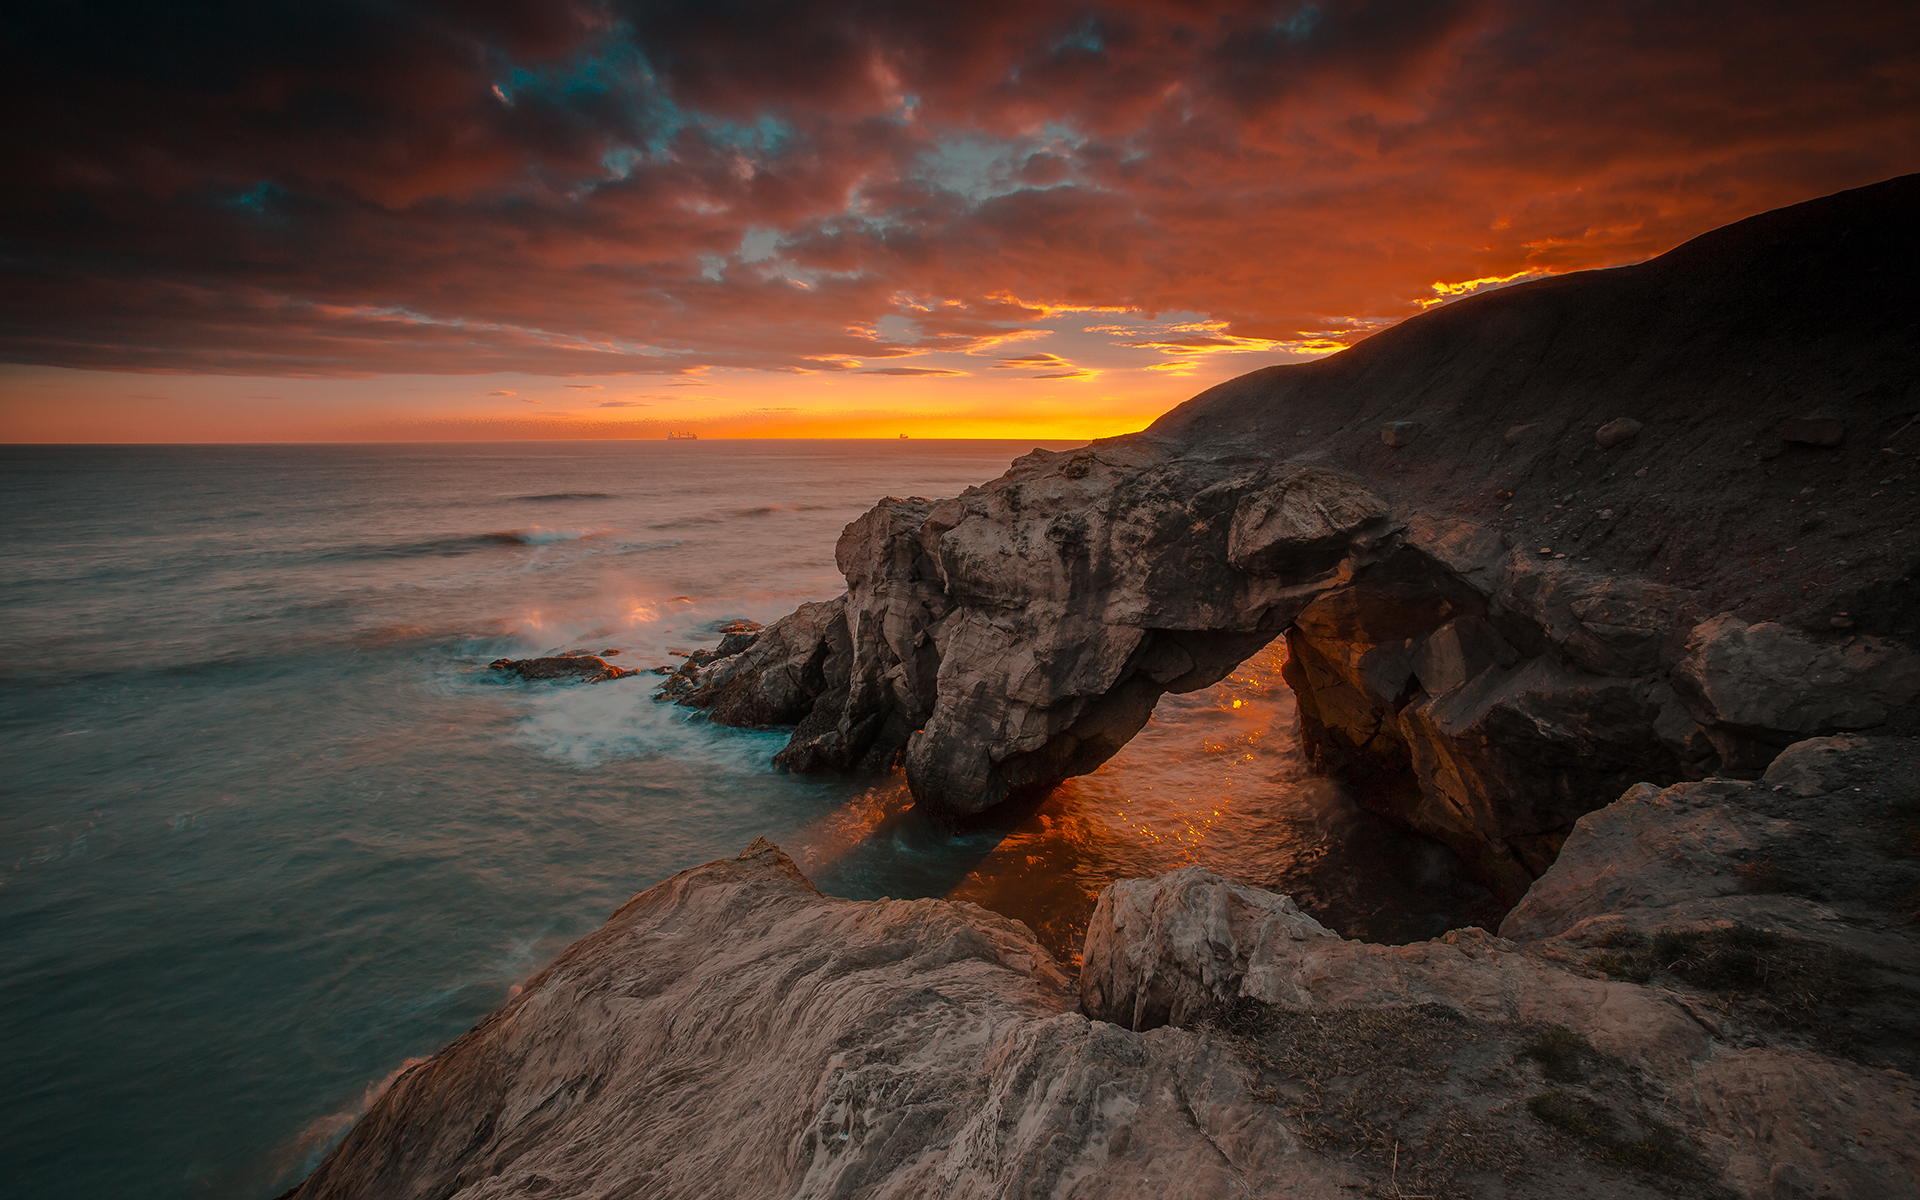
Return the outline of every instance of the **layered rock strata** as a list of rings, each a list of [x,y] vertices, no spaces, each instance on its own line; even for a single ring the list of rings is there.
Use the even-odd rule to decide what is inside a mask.
[[[1916,176],[1743,221],[1639,266],[1543,280],[1439,308],[1320,362],[1261,370],[1201,394],[1140,433],[1068,453],[1033,452],[999,479],[947,500],[887,499],[846,530],[836,550],[847,594],[791,615],[688,689],[720,722],[799,726],[778,762],[802,770],[903,765],[917,800],[955,819],[1046,788],[1102,763],[1146,722],[1159,695],[1207,686],[1283,632],[1308,743],[1324,765],[1361,779],[1361,800],[1449,843],[1511,902],[1549,865],[1574,821],[1632,783],[1761,770],[1782,747],[1807,736],[1920,724],[1920,473],[1909,479],[1920,444],[1919,319],[1904,268],[1920,264]]]
[[[1548,1043],[1597,1053],[1583,1064],[1574,1054],[1531,1083],[1533,1112],[1548,1094],[1590,1114],[1600,1102],[1605,1062],[1625,1067],[1626,1103],[1651,1103],[1655,1124],[1681,1129],[1723,1181],[1742,1196],[1920,1196],[1920,951],[1912,915],[1920,894],[1913,787],[1920,778],[1920,742],[1831,737],[1804,742],[1779,757],[1757,784],[1723,778],[1660,789],[1643,784],[1579,822],[1562,855],[1503,923],[1501,937],[1466,929],[1425,944],[1389,947],[1341,940],[1281,897],[1194,868],[1114,885],[1102,896],[1087,938],[1081,984],[1084,1012],[1137,1030],[1193,1021],[1239,1000],[1325,1014],[1438,1004],[1473,1022],[1564,1031]],[[1588,1149],[1603,1154],[1620,1143],[1587,1138]]]
[[[1280,897],[1195,868],[1108,889],[1089,933],[1079,993],[1024,927],[969,904],[934,900],[853,902],[823,896],[770,844],[682,873],[635,897],[474,1029],[398,1079],[292,1197],[829,1197],[1600,1196],[1702,1195],[1920,1197],[1920,1089],[1910,1073],[1920,1056],[1912,999],[1920,964],[1904,909],[1920,876],[1905,800],[1920,760],[1917,745],[1831,738],[1794,748],[1757,783],[1719,780],[1632,792],[1580,821],[1563,854],[1497,936],[1465,929],[1421,945],[1388,947],[1342,940]],[[1838,1018],[1827,996],[1698,986],[1683,964],[1654,962],[1638,973],[1605,956],[1676,927],[1690,937],[1743,930],[1743,945],[1820,948],[1861,973]],[[1777,864],[1779,890],[1751,891],[1751,864]],[[1794,1019],[1793,1004],[1812,1005],[1820,1025]]]
[[[1024,927],[971,905],[934,900],[851,902],[819,895],[778,849],[759,841],[740,856],[687,871],[637,896],[481,1024],[393,1085],[294,1195],[298,1200],[520,1197],[779,1197],[1272,1196],[1337,1197],[1359,1174],[1309,1154],[1243,1085],[1244,1072],[1229,1047],[1174,1028],[1142,1036],[1079,1016],[1069,981]]]

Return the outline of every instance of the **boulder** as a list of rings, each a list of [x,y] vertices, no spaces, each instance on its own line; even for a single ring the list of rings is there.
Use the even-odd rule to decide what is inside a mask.
[[[1597,442],[1601,448],[1608,449],[1637,437],[1644,425],[1638,420],[1623,417],[1612,420],[1598,427],[1595,436]]]
[[[1920,875],[1900,814],[1920,765],[1920,741],[1835,737],[1802,742],[1780,756],[1764,780],[1642,785],[1579,821],[1559,857],[1494,934],[1463,929],[1423,944],[1389,947],[1342,940],[1298,913],[1285,898],[1192,867],[1149,881],[1122,881],[1102,894],[1088,933],[1080,993],[1087,1014],[1136,1029],[1218,1013],[1274,1006],[1270,1022],[1304,1031],[1353,1023],[1390,1038],[1419,1023],[1427,1079],[1466,1044],[1503,1044],[1520,1060],[1562,1045],[1566,1056],[1530,1084],[1532,1108],[1570,1088],[1588,1105],[1615,1104],[1615,1120],[1642,1104],[1737,1196],[1813,1195],[1844,1197],[1920,1196],[1920,1152],[1911,1117],[1920,1101],[1920,1018],[1910,1000],[1920,986],[1920,951],[1909,916]],[[1514,1029],[1556,1030],[1554,1042],[1514,1040]],[[1401,1079],[1408,1108],[1419,1105],[1418,1079]],[[1497,1067],[1477,1077],[1474,1090],[1501,1086]],[[1625,1066],[1609,1098],[1606,1061]],[[1578,1193],[1567,1179],[1552,1194]]]
[[[1734,614],[1723,614],[1696,626],[1686,644],[1686,656],[1673,671],[1674,684],[1719,752],[1726,769],[1749,772],[1764,769],[1781,747],[1813,735],[1877,727],[1920,695],[1920,654],[1897,642],[1868,636],[1814,639],[1774,622],[1747,623]]]
[[[1424,423],[1411,421],[1395,421],[1382,426],[1380,432],[1381,441],[1389,447],[1400,448],[1409,445],[1418,438],[1425,428]]]
[[[1077,1195],[1156,1200],[1232,1195],[1331,1199],[1351,1195],[1367,1173],[1309,1151],[1273,1106],[1249,1092],[1246,1069],[1231,1045],[1179,1028],[1141,1035],[1079,1015],[1068,979],[1024,927],[969,904],[933,900],[856,902],[821,896],[778,849],[760,840],[737,857],[688,870],[634,897],[475,1028],[396,1081],[292,1196],[304,1200],[477,1200],[530,1195],[684,1198],[981,1198]]]

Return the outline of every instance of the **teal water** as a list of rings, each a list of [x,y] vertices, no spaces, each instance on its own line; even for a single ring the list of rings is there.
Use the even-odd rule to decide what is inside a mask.
[[[660,442],[411,446],[0,448],[0,580],[0,918],[8,968],[0,979],[0,1145],[13,1195],[269,1197],[298,1181],[393,1072],[458,1035],[635,891],[764,835],[788,847],[827,891],[855,897],[956,894],[1026,920],[1069,959],[1093,895],[1110,880],[1199,860],[1294,892],[1345,933],[1426,937],[1487,903],[1440,850],[1380,828],[1300,763],[1274,650],[1208,693],[1165,700],[1153,726],[1106,769],[1065,786],[1017,827],[950,836],[915,817],[898,780],[784,776],[766,766],[783,733],[723,729],[650,699],[651,674],[590,686],[518,683],[484,669],[493,658],[587,648],[643,668],[714,641],[719,624],[743,617],[765,622],[844,588],[831,559],[839,530],[884,494],[946,496],[999,474],[1028,442]]]

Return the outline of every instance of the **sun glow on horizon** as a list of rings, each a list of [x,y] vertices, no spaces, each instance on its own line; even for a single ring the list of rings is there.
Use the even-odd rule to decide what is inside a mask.
[[[295,378],[234,375],[140,374],[47,367],[0,366],[0,442],[230,442],[664,439],[671,430],[711,438],[865,438],[1089,440],[1136,432],[1201,389],[1260,366],[1313,359],[1346,347],[1328,336],[1298,341],[1235,334],[1225,322],[1196,314],[1163,314],[1158,320],[1106,306],[1050,306],[1033,325],[970,339],[958,349],[935,343],[885,357],[822,357],[819,370],[781,371],[689,364],[659,375],[559,376],[524,374]]]

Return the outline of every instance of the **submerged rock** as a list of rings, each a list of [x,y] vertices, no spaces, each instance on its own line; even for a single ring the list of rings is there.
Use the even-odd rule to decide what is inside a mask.
[[[626,670],[605,662],[603,658],[583,651],[576,651],[564,655],[519,660],[499,659],[489,664],[489,669],[509,672],[529,681],[550,680],[566,680],[595,683],[640,673],[636,670]]]

